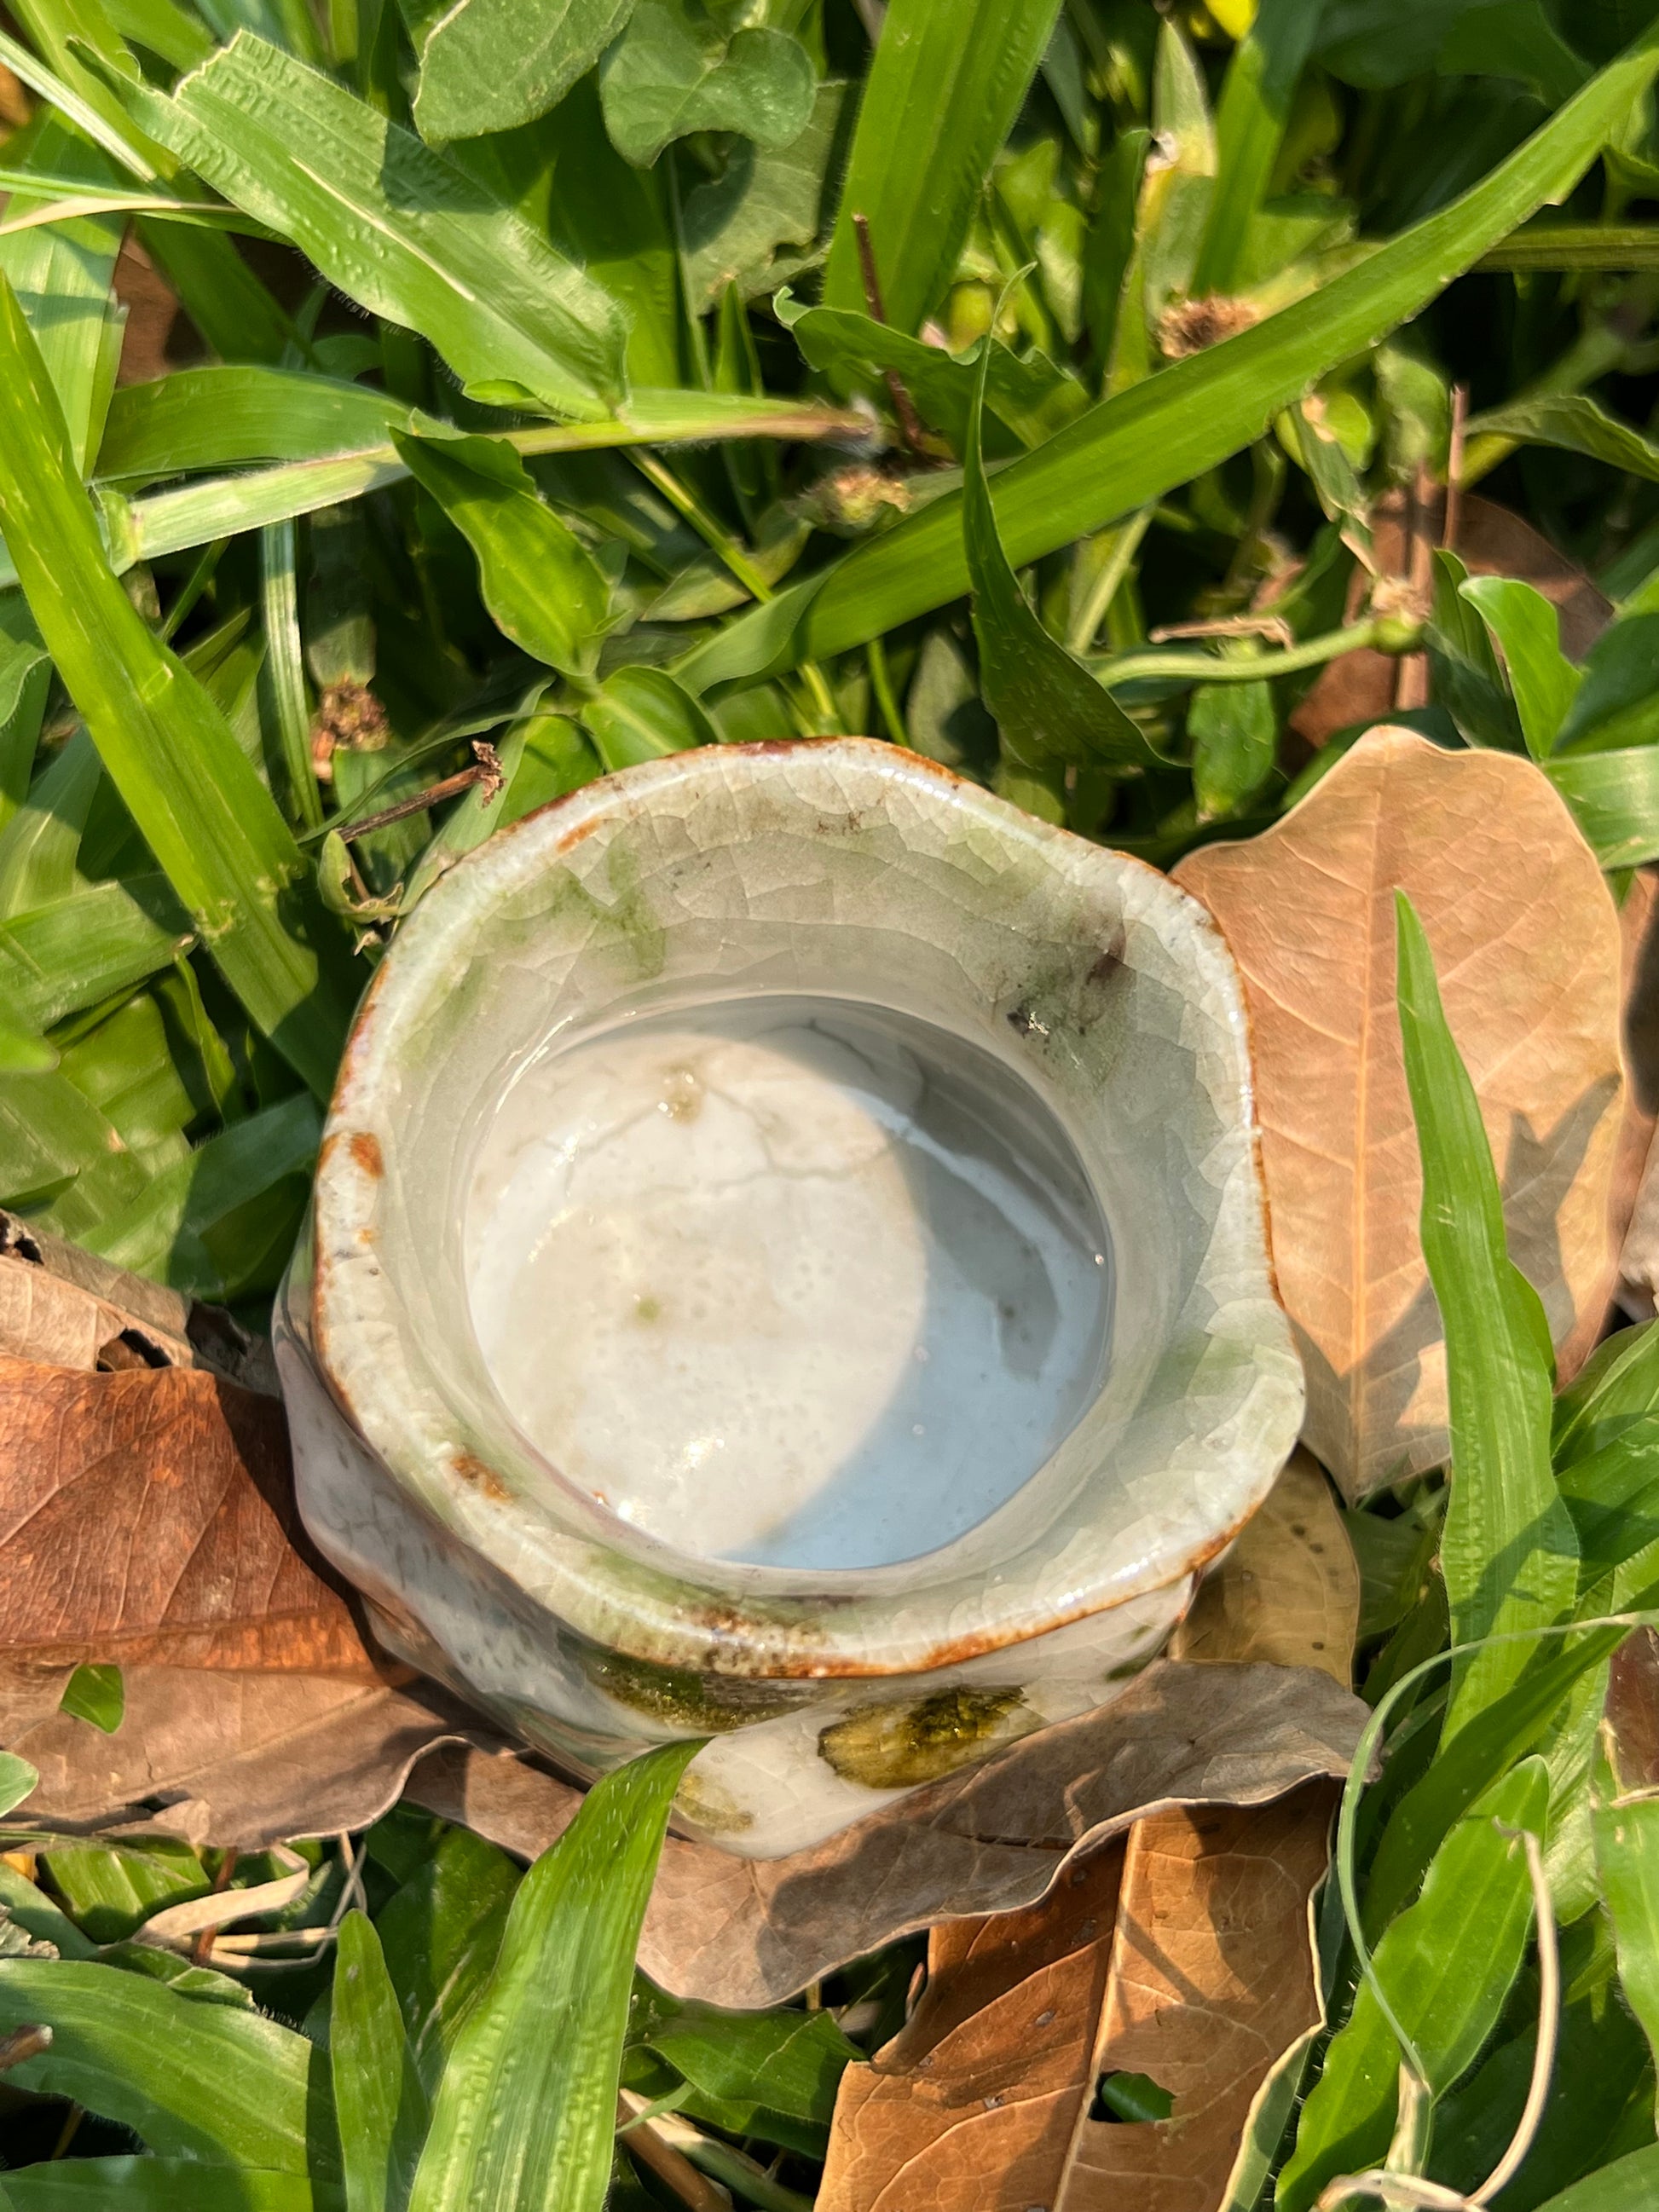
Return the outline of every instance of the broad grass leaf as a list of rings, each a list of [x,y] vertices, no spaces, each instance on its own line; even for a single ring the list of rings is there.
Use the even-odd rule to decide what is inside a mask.
[[[0,1753],[0,1811],[9,1812],[28,1797],[37,1785],[39,1778],[36,1770],[27,1761],[10,1753]]]
[[[41,768],[15,817],[0,831],[0,918],[9,920],[72,895],[78,887],[76,865],[83,830],[103,773],[95,746],[84,731],[80,731]]]
[[[1486,439],[1496,441],[1499,451],[1516,445],[1538,445],[1576,453],[1650,480],[1659,477],[1659,447],[1632,427],[1609,414],[1595,398],[1579,393],[1546,393],[1513,401],[1470,417],[1465,429],[1472,448]]]
[[[630,323],[624,358],[634,387],[673,387],[681,382],[680,270],[666,164],[647,172],[633,167],[617,150],[605,131],[596,76],[590,73],[570,89],[541,138],[553,162],[521,209],[544,212],[550,242],[616,297]]]
[[[1319,25],[1321,10],[1300,0],[1263,0],[1230,64],[1217,115],[1218,182],[1192,284],[1195,296],[1237,290],[1244,273],[1249,223],[1265,199],[1287,121],[1292,96]]]
[[[123,88],[139,119],[226,198],[295,243],[331,280],[363,307],[421,332],[479,398],[518,397],[555,413],[596,420],[625,395],[625,322],[614,301],[468,173],[325,77],[244,31],[169,95]]]
[[[416,125],[428,142],[464,139],[516,128],[549,112],[594,64],[629,18],[633,0],[558,0],[528,15],[517,0],[459,0],[459,4],[434,9],[423,19],[416,40],[419,80],[412,111]]]
[[[1370,732],[1282,822],[1249,843],[1209,846],[1182,861],[1175,876],[1215,914],[1242,968],[1250,1012],[1277,1272],[1309,1377],[1305,1439],[1351,1497],[1444,1460],[1448,1447],[1443,1335],[1417,1243],[1420,1176],[1394,1006],[1394,890],[1406,890],[1422,918],[1444,980],[1446,1013],[1471,1073],[1503,1187],[1509,1253],[1542,1298],[1554,1341],[1565,1342],[1583,1313],[1603,1310],[1610,1277],[1607,1214],[1620,1097],[1618,920],[1598,867],[1539,769],[1510,754],[1446,752],[1402,730]]]
[[[1272,773],[1278,738],[1278,721],[1271,689],[1266,682],[1200,685],[1194,691],[1188,712],[1188,732],[1193,742],[1193,786],[1200,822],[1224,819],[1243,811]]]
[[[862,215],[868,223],[885,317],[899,331],[915,336],[948,289],[989,172],[1034,78],[1059,11],[1057,0],[892,0],[866,81],[824,281],[823,302],[829,307],[861,309],[866,305],[853,216]]]
[[[715,744],[718,736],[702,704],[663,669],[627,665],[615,671],[592,697],[581,702],[580,718],[606,771],[612,771],[669,753]]]
[[[1472,578],[1460,586],[1461,595],[1476,607],[1500,648],[1528,749],[1534,759],[1542,761],[1554,750],[1582,681],[1581,672],[1560,651],[1558,613],[1547,599],[1524,583],[1509,578]]]
[[[1501,1193],[1475,1091],[1443,1011],[1427,937],[1409,899],[1397,891],[1397,1000],[1406,1072],[1416,1127],[1422,1176],[1421,1243],[1445,1338],[1452,1485],[1439,1550],[1455,1644],[1509,1636],[1558,1622],[1571,1606],[1578,1584],[1578,1549],[1572,1521],[1556,1485],[1550,1453],[1553,1375],[1547,1322],[1535,1290],[1507,1256]],[[1527,1643],[1501,1643],[1455,1662],[1441,1747],[1514,1682],[1534,1654]]]
[[[88,1723],[107,1735],[113,1735],[120,1727],[125,1711],[125,1688],[120,1668],[104,1664],[83,1663],[75,1668],[60,1701],[61,1711]]]
[[[240,2166],[210,2166],[191,2159],[117,2154],[46,2162],[7,2172],[0,2212],[103,2212],[114,2204],[125,2212],[344,2212],[344,2199],[337,2185],[296,2174]]]
[[[1659,2143],[1632,2153],[1589,2173],[1538,2208],[1538,2212],[1649,2212],[1659,2187]]]
[[[415,2180],[410,2212],[465,2212],[483,2202],[500,2212],[599,2212],[609,2184],[620,2063],[632,1981],[634,1954],[675,1790],[697,1746],[690,1742],[649,1752],[596,1784],[561,1840],[537,1863],[516,1892],[492,1979],[459,2033],[434,2100],[431,2129]]]
[[[1146,505],[1237,453],[1324,374],[1419,312],[1449,281],[1544,202],[1565,196],[1659,67],[1659,33],[1650,33],[1472,189],[1311,295],[1091,409],[1064,432],[998,476],[994,498],[1000,533],[1012,562],[1021,566]],[[955,500],[948,495],[847,557],[811,588],[734,623],[687,659],[683,672],[700,687],[776,672],[800,659],[824,659],[960,596],[968,583]],[[896,109],[878,127],[874,76],[860,116],[860,142],[870,132],[870,162],[887,167],[892,145],[903,143],[908,159],[890,170],[917,191],[926,166],[925,137]],[[826,304],[861,306],[850,225],[844,241],[838,229]],[[881,208],[860,181],[857,148],[842,208],[868,213],[881,260]],[[948,41],[956,12],[917,0],[917,11]],[[985,8],[988,36],[1005,38],[1006,9]],[[893,68],[914,68],[919,47]],[[905,324],[890,296],[889,317]]]
[[[0,266],[32,326],[64,417],[78,473],[88,472],[114,383],[121,329],[110,289],[124,227],[119,216],[85,217],[0,239]],[[48,117],[25,155],[26,166],[85,179],[90,191],[118,176],[108,158],[57,117]],[[8,202],[9,215],[23,212],[18,193]]]
[[[979,647],[981,686],[986,705],[998,723],[1005,759],[1016,769],[1046,777],[1070,766],[1103,766],[1123,769],[1144,768],[1157,758],[1144,734],[1094,676],[1048,632],[1026,600],[1001,545],[980,447],[991,348],[987,344],[979,364],[967,447],[963,528],[973,594],[973,621]]]
[[[95,1964],[0,1959],[0,2027],[41,2022],[54,2031],[51,2048],[12,2069],[17,2086],[72,2099],[89,2110],[131,2126],[150,2149],[222,2167],[250,2166],[330,2180],[340,2171],[325,2057],[301,2034],[251,2011],[197,2002],[155,1981]]]
[[[26,798],[52,672],[48,656],[39,647],[0,635],[0,836],[3,833]]]
[[[109,570],[45,368],[13,295],[0,277],[0,359],[9,397],[0,441],[0,515],[41,634],[132,817],[249,1013],[317,1092],[330,1087],[356,984],[343,939],[307,890],[308,872],[288,829],[219,711],[176,658],[152,635]]]
[[[649,167],[672,141],[702,130],[732,131],[769,149],[787,147],[803,132],[812,115],[817,82],[807,52],[795,38],[765,25],[728,30],[696,0],[636,0],[624,29],[601,64],[599,84],[606,129],[617,149],[637,167]]]
[[[478,560],[482,595],[499,629],[527,653],[570,675],[589,667],[608,617],[609,592],[604,572],[569,527],[542,499],[518,454],[497,441],[484,438],[429,439],[392,433],[400,458],[466,538]]]
[[[1602,869],[1612,872],[1641,866],[1659,858],[1659,745],[1644,744],[1613,750],[1576,752],[1552,758],[1546,766],[1552,783],[1565,802]]]
[[[416,2070],[378,1933],[365,1913],[353,1910],[340,1923],[329,2017],[329,2050],[336,2112],[338,2118],[347,2212],[403,2212],[428,2124],[427,2096]]]
[[[198,1297],[222,1300],[275,1287],[306,1202],[308,1180],[321,1135],[321,1117],[314,1099],[304,1092],[224,1128],[176,1164],[161,1169],[131,1206],[113,1212],[84,1232],[82,1242],[119,1266],[147,1274]]]
[[[1443,2094],[1468,2069],[1496,2024],[1523,1956],[1532,1920],[1532,1897],[1523,1852],[1504,1827],[1543,1832],[1549,1791],[1542,1760],[1526,1760],[1483,1796],[1440,1846],[1418,1902],[1391,1925],[1376,1949],[1375,1970],[1401,2024],[1415,2042],[1433,2092]],[[1302,2111],[1294,2148],[1278,2181],[1274,2201],[1279,2212],[1308,2212],[1325,2184],[1340,2172],[1358,2172],[1382,2162],[1395,2124],[1401,2051],[1368,1981],[1358,1990],[1349,2018],[1329,2045],[1320,2075]]]
[[[449,1826],[431,1857],[414,1873],[382,1910],[377,1922],[385,1959],[416,2069],[428,2097],[434,2094],[451,2048],[493,1972],[520,1870],[501,1850],[463,1826]]]
[[[155,875],[89,884],[0,922],[0,992],[12,1018],[39,1028],[133,988],[171,963],[191,943],[191,934],[166,882]]]
[[[763,2133],[771,2115],[807,2125],[799,2130],[803,2147],[813,2147],[812,2130],[827,2127],[836,2107],[837,2088],[848,2063],[861,2056],[827,2012],[737,2013],[697,2005],[665,2007],[663,2017],[653,2021],[638,2041],[668,2063],[705,2099],[753,2114],[757,2124],[743,2132]],[[787,2128],[775,2139],[788,2141]]]

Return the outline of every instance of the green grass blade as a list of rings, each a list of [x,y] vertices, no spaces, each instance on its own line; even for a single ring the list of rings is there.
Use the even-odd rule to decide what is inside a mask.
[[[51,2048],[12,2069],[15,2086],[72,2099],[91,2111],[129,2125],[152,2150],[223,2167],[244,2166],[327,2179],[339,2172],[325,2058],[304,2037],[249,2010],[194,2002],[145,1977],[91,1963],[10,1959],[0,1961],[0,2029],[40,2022],[54,2031]]]
[[[14,1019],[39,1029],[133,987],[171,963],[191,940],[164,882],[153,877],[102,882],[0,924],[0,1000]]]
[[[428,2124],[427,2100],[405,2036],[404,2025],[375,1928],[364,1913],[354,1910],[343,1920],[338,1936],[329,2033],[335,2104],[340,2128],[347,2212],[404,2212]]]
[[[1072,765],[1143,768],[1156,758],[1143,733],[1101,684],[1044,627],[1025,599],[1000,543],[981,453],[981,432],[991,350],[988,343],[981,354],[969,427],[963,522],[984,702],[999,726],[1005,759],[1026,773],[1045,778]]]
[[[240,1120],[152,1178],[134,1204],[83,1231],[79,1241],[118,1264],[199,1297],[225,1300],[274,1281],[270,1251],[285,1233],[290,1237],[304,1204],[304,1182],[315,1159],[321,1131],[319,1110],[310,1095],[303,1093]]]
[[[1552,758],[1545,766],[1551,781],[1564,799],[1604,870],[1611,872],[1637,867],[1659,857],[1659,745],[1645,745]]]
[[[1239,42],[1229,67],[1216,119],[1218,163],[1215,192],[1191,288],[1194,297],[1233,292],[1242,282],[1251,222],[1265,199],[1299,76],[1318,28],[1321,8],[1310,0],[1262,0],[1249,33]]]
[[[1471,417],[1466,429],[1467,450],[1490,438],[1504,447],[1529,443],[1576,453],[1650,480],[1659,478],[1659,446],[1608,413],[1593,399],[1580,394],[1549,393],[1517,400]]]
[[[716,744],[719,737],[701,703],[663,669],[627,665],[615,671],[594,697],[583,702],[580,716],[607,772],[676,751]]]
[[[1526,744],[1534,760],[1544,761],[1553,752],[1581,684],[1583,672],[1560,651],[1558,610],[1543,595],[1524,582],[1503,576],[1473,577],[1460,586],[1461,595],[1476,607],[1503,655]]]
[[[1659,2144],[1652,2144],[1590,2173],[1538,2208],[1538,2212],[1650,2212],[1659,2197]]]
[[[95,465],[100,478],[154,477],[270,461],[319,459],[363,447],[387,448],[390,428],[409,428],[415,411],[386,392],[303,372],[252,364],[225,364],[182,371],[118,390],[112,402]]]
[[[65,1687],[59,1705],[59,1711],[86,1722],[109,1735],[118,1732],[125,1715],[125,1685],[121,1669],[116,1665],[84,1663],[76,1668]]]
[[[465,536],[478,561],[482,597],[497,626],[526,652],[569,675],[590,666],[609,611],[609,590],[604,573],[569,527],[540,497],[519,455],[499,441],[480,437],[441,440],[393,434],[404,464]]]
[[[311,761],[309,706],[307,698],[298,614],[295,527],[292,520],[268,526],[260,532],[260,562],[266,658],[290,817],[300,831],[314,831],[323,825],[323,808]]]
[[[84,732],[77,732],[36,777],[17,813],[0,834],[0,921],[7,921],[70,896],[77,889],[76,863],[88,816],[104,773],[95,749]]]
[[[1531,1758],[1486,1793],[1446,1838],[1429,1870],[1419,1900],[1392,1923],[1376,1948],[1373,1966],[1395,2015],[1414,2045],[1431,2090],[1442,2094],[1467,2070],[1495,2025],[1522,1960],[1532,1918],[1532,1895],[1525,1857],[1498,1823],[1543,1835],[1549,1792],[1544,1761]],[[1359,2172],[1382,2164],[1395,2123],[1400,2048],[1369,1980],[1358,1989],[1349,2019],[1334,2037],[1301,2115],[1294,2149],[1279,2178],[1274,2201],[1278,2212],[1309,2212],[1324,2185],[1337,2174]]]
[[[299,2175],[252,2169],[204,2166],[193,2160],[118,2155],[91,2158],[72,2158],[32,2166],[5,2174],[6,2199],[16,2212],[344,2212],[344,2200],[337,2189]]]
[[[432,2126],[411,2197],[411,2212],[599,2212],[610,2179],[619,2069],[632,1984],[634,1954],[675,1790],[696,1744],[672,1744],[643,1756],[597,1784],[562,1838],[532,1868],[515,1896],[493,1979],[459,2034],[436,2096]]]
[[[341,289],[364,307],[426,336],[476,396],[533,404],[590,420],[607,415],[625,393],[625,322],[616,302],[473,178],[318,71],[245,32],[168,95],[123,84],[123,95],[143,125],[226,198],[290,240]]]
[[[70,430],[77,471],[84,476],[89,468],[114,379],[109,345],[113,305],[110,288],[124,228],[119,217],[85,216],[45,228],[0,238],[0,270],[10,283],[33,329]],[[27,167],[63,168],[92,191],[109,179],[108,163],[77,134],[51,117],[31,145]],[[7,204],[8,216],[20,215],[25,196],[20,190]]]
[[[1039,65],[1058,12],[1058,0],[891,0],[864,93],[824,281],[824,305],[861,311],[866,305],[853,216],[867,218],[886,319],[905,335],[915,335],[950,284],[985,181]]]
[[[1095,407],[1039,450],[998,474],[994,495],[1000,533],[1012,562],[1021,567],[1154,501],[1243,449],[1319,377],[1417,313],[1482,252],[1545,201],[1565,197],[1597,155],[1607,137],[1659,70],[1659,27],[1655,27],[1473,189],[1315,294],[1220,344],[1176,364]],[[823,577],[743,617],[686,658],[680,672],[699,688],[775,672],[804,659],[825,659],[959,596],[968,586],[957,497],[947,495],[852,554]]]
[[[3,834],[26,799],[52,677],[49,656],[32,643],[11,640],[0,633],[0,837]]]
[[[1547,1626],[1565,1617],[1577,1593],[1577,1549],[1571,1516],[1556,1486],[1550,1454],[1553,1370],[1547,1325],[1537,1294],[1508,1258],[1500,1190],[1474,1091],[1444,1018],[1427,939],[1408,899],[1397,892],[1399,1011],[1406,1067],[1423,1168],[1422,1245],[1446,1339],[1452,1483],[1440,1554],[1456,1644]],[[1498,1644],[1455,1664],[1442,1746],[1513,1684],[1533,1655],[1526,1643]]]
[[[62,416],[40,354],[10,288],[0,278],[0,380],[9,396],[0,420],[0,514],[33,617],[118,791],[203,939],[253,1019],[319,1094],[329,1089],[356,988],[343,939],[314,897],[309,873],[291,835],[221,714],[179,661],[152,636],[111,572],[74,465]]]
[[[141,150],[118,104],[100,88],[93,88],[95,99],[87,99],[15,40],[0,31],[0,59],[21,81],[143,182],[150,183],[156,179],[157,171]]]

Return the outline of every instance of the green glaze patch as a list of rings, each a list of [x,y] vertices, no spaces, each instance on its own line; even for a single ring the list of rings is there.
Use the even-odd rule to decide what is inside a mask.
[[[1033,1731],[1040,1723],[1018,1688],[986,1691],[948,1687],[909,1705],[875,1704],[860,1706],[819,1734],[818,1753],[842,1778],[874,1790],[906,1789],[944,1778],[992,1750]]]
[[[709,1674],[665,1667],[596,1647],[584,1647],[580,1659],[592,1681],[608,1696],[660,1723],[689,1735],[724,1734],[786,1714],[812,1700],[816,1693],[813,1684]]]

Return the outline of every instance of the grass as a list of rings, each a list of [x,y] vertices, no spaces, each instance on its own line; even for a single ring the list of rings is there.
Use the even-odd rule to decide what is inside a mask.
[[[379,0],[193,7],[179,0],[10,0],[0,226],[0,1203],[258,1323],[296,1235],[325,1099],[351,1007],[397,927],[446,867],[502,824],[607,771],[690,744],[873,730],[1154,865],[1270,825],[1382,714],[1446,745],[1524,750],[1559,789],[1614,883],[1659,854],[1659,747],[1650,632],[1659,607],[1659,24],[1644,0],[1316,1],[929,0],[575,0],[566,9],[398,13]],[[1446,2148],[1509,2137],[1552,1943],[1519,1832],[1578,1838],[1555,2094],[1499,2205],[1612,2209],[1651,2200],[1659,1947],[1655,1806],[1597,1765],[1594,1696],[1625,1622],[1659,1601],[1644,1504],[1659,1350],[1628,1331],[1557,1401],[1425,943],[1405,912],[1401,1012],[1430,1203],[1424,1242],[1447,1330],[1455,1438],[1441,1571],[1398,1540],[1367,1546],[1380,1783],[1354,1778],[1326,1906],[1328,2033],[1234,2203],[1298,2212],[1360,2166],[1474,2191],[1492,2166]],[[847,2040],[830,2014],[856,2006],[866,2051],[900,2020],[913,1956],[885,1954],[824,1992],[829,2011],[691,2025],[627,1971],[674,1777],[660,1759],[618,1775],[529,1877],[464,1831],[395,1812],[349,1855],[316,1845],[290,1926],[337,1926],[349,1972],[135,1974],[110,1929],[222,1873],[213,1853],[48,1853],[10,1902],[62,1954],[0,1966],[6,2024],[56,2028],[10,2079],[63,2102],[23,2102],[1,2122],[13,2203],[295,2207],[597,2206],[675,2198],[611,2139],[617,2080],[678,2106],[739,2198],[788,2208],[811,2198]],[[1584,669],[1566,659],[1537,577],[1470,578],[1446,514],[1480,487],[1567,554],[1613,609]],[[146,262],[179,303],[171,327],[127,325],[167,374],[123,377],[122,301]],[[1437,1527],[1446,1474],[1385,1493],[1368,1518]],[[1364,666],[1376,707],[1345,718],[1332,678]],[[1588,2085],[1620,2068],[1630,2087],[1611,2118]],[[698,2087],[698,2037],[720,2052],[720,2093]]]

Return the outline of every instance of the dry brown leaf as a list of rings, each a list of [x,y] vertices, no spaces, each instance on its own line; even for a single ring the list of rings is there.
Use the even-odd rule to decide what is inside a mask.
[[[18,1816],[46,1828],[78,1832],[173,1834],[192,1843],[252,1850],[302,1836],[362,1828],[380,1816],[400,1796],[413,1765],[436,1745],[500,1741],[435,1686],[418,1682],[405,1689],[333,1675],[275,1674],[145,1666],[126,1672],[124,1723],[112,1736],[56,1711],[7,1742],[40,1771],[40,1784]]]
[[[1175,875],[1216,915],[1242,969],[1249,1009],[1275,1267],[1308,1375],[1307,1442],[1352,1497],[1438,1463],[1446,1455],[1443,1338],[1418,1243],[1420,1175],[1394,1002],[1395,887],[1408,891],[1429,933],[1451,1028],[1474,1080],[1503,1185],[1510,1253],[1540,1292],[1558,1346],[1604,1301],[1610,1277],[1608,1206],[1619,1122],[1619,922],[1599,866],[1545,776],[1520,757],[1490,751],[1445,752],[1404,730],[1380,729],[1366,735],[1288,816],[1249,843],[1211,846],[1188,856]]]
[[[379,1670],[345,1598],[310,1550],[294,1503],[285,1425],[279,1405],[203,1370],[173,1368],[91,1375],[24,1360],[0,1358],[0,1663],[39,1669],[91,1659],[123,1664],[256,1668],[378,1679]]]
[[[1244,1527],[1221,1571],[1207,1578],[1170,1645],[1173,1658],[1311,1667],[1328,1674],[1346,1689],[1351,1682],[1360,1602],[1360,1577],[1350,1541],[1328,1478],[1310,1454],[1298,1447],[1261,1510]]]
[[[1320,2017],[1316,1972],[1309,1929],[1310,1897],[1325,1872],[1337,1785],[1322,1781],[1261,1808],[1213,1807],[1166,1814],[1138,1824],[1129,1838],[1098,2039],[1087,2075],[1091,2083],[1115,2071],[1148,2075],[1175,2098],[1167,2120],[1121,2124],[1079,2117],[1059,2189],[1044,2201],[1057,2212],[1111,2212],[1131,2203],[1137,2212],[1215,2212],[1221,2203],[1252,2102],[1269,2069]]]
[[[930,1934],[926,1989],[908,2021],[872,2064],[852,2066],[843,2077],[817,2212],[1025,2212],[1055,2203],[1056,2182],[1094,2086],[1089,2026],[1100,2014],[1116,1908],[1123,1849],[1115,1844],[1074,1865],[1040,1904],[1024,1911],[948,1923]]]
[[[0,1209],[0,1355],[72,1367],[88,1371],[200,1365],[269,1396],[280,1392],[268,1341],[247,1333],[225,1310],[199,1304],[37,1229]]]

